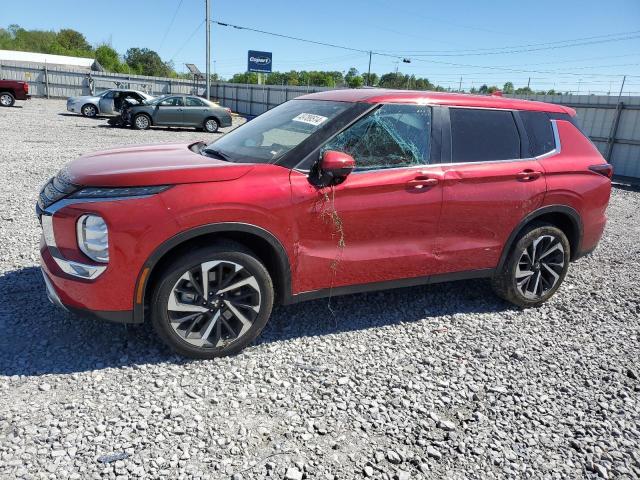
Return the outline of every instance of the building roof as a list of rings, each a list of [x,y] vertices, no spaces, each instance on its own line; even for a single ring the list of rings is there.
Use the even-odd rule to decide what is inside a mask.
[[[298,99],[308,99],[374,103],[406,103],[459,106],[464,107],[495,108],[538,111],[575,114],[575,110],[561,105],[517,99],[513,99],[494,95],[479,95],[425,91],[397,90],[374,88],[365,88],[361,89],[347,89],[323,91],[298,97]]]
[[[51,65],[54,66],[61,66],[72,67],[77,69],[81,69],[99,71],[103,71],[102,67],[94,58],[87,58],[46,54],[33,52],[29,52],[5,50],[0,50],[0,61],[25,62]]]

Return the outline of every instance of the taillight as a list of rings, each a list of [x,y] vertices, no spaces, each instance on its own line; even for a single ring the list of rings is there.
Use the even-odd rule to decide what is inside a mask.
[[[28,93],[29,91],[29,87],[28,83],[24,82],[26,83],[23,83],[23,88],[25,93]]]
[[[612,165],[607,163],[608,164],[593,165],[589,167],[589,171],[590,170],[597,173],[607,177],[607,178],[611,179],[613,175],[613,167]]]

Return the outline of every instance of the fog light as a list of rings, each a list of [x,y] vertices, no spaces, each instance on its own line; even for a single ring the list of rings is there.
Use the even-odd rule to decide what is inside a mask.
[[[101,216],[90,214],[85,214],[78,219],[77,226],[77,233],[78,245],[81,251],[91,259],[95,261],[105,263],[109,261],[108,246],[108,231],[107,226]]]

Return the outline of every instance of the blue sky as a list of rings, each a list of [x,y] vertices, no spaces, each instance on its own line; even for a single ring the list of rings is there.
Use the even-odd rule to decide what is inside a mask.
[[[435,83],[457,89],[461,76],[464,89],[484,83],[502,85],[506,80],[523,87],[531,76],[531,88],[581,91],[619,91],[623,73],[628,75],[625,92],[640,92],[640,0],[578,1],[541,0],[524,2],[496,0],[491,2],[459,0],[452,2],[433,2],[414,0],[324,0],[320,2],[247,0],[228,1],[212,0],[212,17],[224,22],[361,49],[404,55],[412,60],[410,64],[398,63],[396,58],[373,55],[372,72],[383,73],[395,70],[428,78]],[[18,24],[25,28],[54,29],[69,27],[83,32],[91,43],[109,42],[121,53],[133,46],[155,49],[166,60],[172,59],[178,71],[184,70],[184,62],[196,63],[204,72],[204,0],[112,0],[98,3],[73,0],[26,0],[22,2],[11,2],[2,9],[1,25]],[[213,25],[212,30],[212,55],[216,72],[225,77],[245,70],[248,49],[272,51],[274,70],[328,69],[345,71],[352,67],[366,72],[369,56],[361,53],[314,45]],[[580,40],[572,43],[588,43],[569,47],[524,51],[550,46],[522,47],[526,45],[566,41],[611,34],[626,34],[626,40],[592,43],[603,39]]]

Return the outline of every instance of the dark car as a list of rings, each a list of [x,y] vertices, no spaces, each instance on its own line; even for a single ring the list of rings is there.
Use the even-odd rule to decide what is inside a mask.
[[[0,80],[0,106],[6,107],[10,107],[14,105],[16,100],[26,100],[30,99],[28,83],[20,81],[8,80]]]
[[[42,267],[50,299],[69,310],[117,322],[139,323],[150,319],[161,338],[182,354],[203,359],[237,352],[257,337],[267,322],[274,303],[288,304],[327,296],[471,278],[490,278],[497,294],[521,307],[536,307],[550,298],[562,284],[571,262],[595,249],[603,233],[611,187],[612,168],[575,124],[575,110],[564,106],[497,97],[427,92],[350,89],[315,93],[284,103],[212,142],[129,147],[91,154],[72,162],[44,187],[37,205],[44,233],[41,245]]]
[[[200,97],[187,95],[164,95],[138,105],[126,108],[122,114],[122,124],[129,125],[136,129],[144,130],[154,126],[192,127],[214,133],[221,127],[228,127],[232,125],[232,117],[229,109],[221,107]]]

